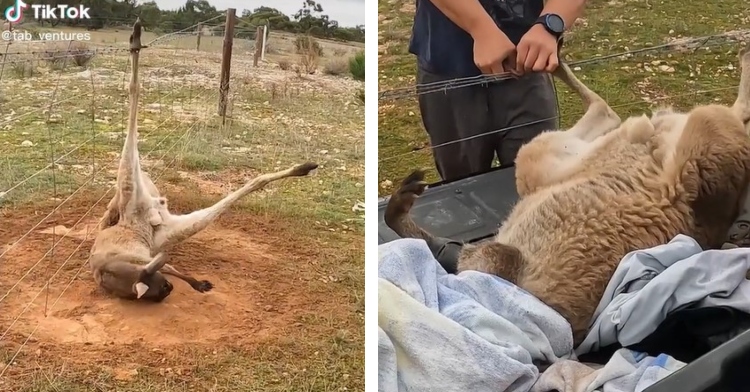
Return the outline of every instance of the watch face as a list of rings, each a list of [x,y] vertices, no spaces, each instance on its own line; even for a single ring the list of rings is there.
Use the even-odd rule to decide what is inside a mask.
[[[553,31],[557,33],[563,33],[564,29],[564,22],[561,17],[558,16],[553,14],[550,14],[546,16],[546,23],[549,28]]]

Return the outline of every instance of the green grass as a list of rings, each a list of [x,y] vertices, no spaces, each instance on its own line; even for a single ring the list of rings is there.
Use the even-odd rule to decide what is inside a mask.
[[[155,391],[268,391],[272,392],[293,391],[343,391],[364,390],[364,383],[355,379],[363,379],[357,366],[362,364],[360,343],[347,333],[339,332],[327,337],[319,336],[320,340],[313,342],[308,337],[290,331],[289,335],[270,344],[251,349],[239,347],[226,348],[215,351],[205,347],[178,350],[171,353],[169,362],[158,364],[147,363],[135,368],[137,373],[132,380],[125,382],[119,380],[107,369],[90,369],[87,373],[67,374],[68,368],[51,358],[54,365],[36,373],[31,382],[14,390],[21,392],[43,392],[64,391],[69,392],[102,391],[140,392]],[[172,358],[180,356],[178,365],[172,365]],[[318,322],[321,320],[305,320],[309,322]]]
[[[312,316],[305,314],[266,341],[246,348],[230,341],[213,346],[180,346],[165,360],[142,363],[135,378],[125,381],[117,380],[111,368],[99,369],[96,364],[71,361],[70,351],[81,349],[46,344],[41,359],[28,346],[17,359],[25,367],[0,387],[21,391],[180,391],[184,390],[351,391],[364,389],[364,257],[362,212],[351,210],[356,203],[364,200],[364,107],[354,96],[363,83],[329,86],[314,77],[298,78],[295,73],[263,70],[275,77],[271,83],[238,66],[232,74],[230,116],[225,124],[217,114],[218,66],[213,60],[178,51],[156,53],[145,50],[141,58],[142,89],[139,116],[139,147],[147,170],[159,188],[169,184],[199,196],[201,207],[220,196],[197,191],[198,180],[233,189],[259,173],[279,170],[304,161],[315,161],[321,166],[311,178],[285,180],[282,186],[271,186],[240,201],[234,210],[245,212],[241,217],[277,220],[291,240],[301,245],[300,255],[315,254],[314,270],[335,279],[335,284],[315,282],[300,286],[306,295],[339,301],[341,307]],[[83,186],[81,193],[100,195],[112,184],[125,132],[127,96],[125,88],[127,59],[123,54],[97,56],[91,64],[94,82],[79,68],[49,70],[27,77],[6,72],[0,80],[0,91],[13,93],[0,108],[0,192],[16,187],[0,197],[0,211],[13,215],[13,209],[39,205],[40,219],[52,206]],[[137,362],[149,357],[148,347],[134,343],[132,357]],[[7,360],[5,346],[0,345],[0,370]],[[55,87],[59,85],[50,113],[45,112]],[[312,262],[299,255],[289,254],[290,259]],[[104,351],[102,357],[115,356],[129,355]],[[57,160],[54,170],[44,168]],[[21,146],[28,139],[34,146]],[[18,187],[19,182],[38,172]]]
[[[364,51],[357,53],[349,62],[349,66],[351,74],[353,75],[355,79],[360,80],[365,80],[365,55]]]
[[[642,113],[657,105],[671,105],[680,109],[688,109],[694,105],[712,102],[732,103],[736,94],[736,88],[707,93],[701,91],[737,86],[739,79],[737,54],[740,44],[725,38],[694,50],[666,50],[610,59],[584,65],[573,70],[590,88],[602,96],[622,117]],[[727,0],[699,3],[674,0],[655,1],[635,0],[597,1],[589,1],[584,17],[567,37],[563,51],[566,61],[572,62],[666,43],[670,38],[703,36],[750,27],[750,4],[740,0]],[[379,105],[379,190],[381,195],[390,193],[392,186],[415,167],[430,168],[428,180],[438,180],[419,114],[415,96],[393,100],[382,100]],[[379,0],[379,13],[385,17],[379,28],[379,87],[381,91],[415,84],[416,60],[407,51],[413,14],[412,2],[404,0]],[[562,126],[571,125],[582,113],[581,101],[557,81],[557,87]]]

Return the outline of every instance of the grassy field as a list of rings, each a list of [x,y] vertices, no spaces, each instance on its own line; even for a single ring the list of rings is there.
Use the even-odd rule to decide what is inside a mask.
[[[364,108],[358,96],[364,84],[346,75],[301,75],[269,61],[253,68],[252,58],[236,50],[233,57],[228,117],[225,124],[217,114],[220,54],[212,50],[197,52],[167,44],[146,49],[141,54],[140,149],[144,167],[170,201],[170,208],[180,214],[207,206],[259,173],[282,169],[299,162],[316,161],[321,167],[309,177],[282,181],[245,198],[211,227],[175,250],[173,265],[217,285],[213,291],[200,295],[179,281],[166,303],[149,307],[113,299],[98,291],[85,264],[95,225],[110,197],[126,123],[128,60],[126,52],[101,53],[83,67],[71,61],[51,61],[34,52],[50,48],[14,42],[0,78],[0,338],[0,379],[1,391],[219,391],[254,390],[277,391],[355,391],[364,389],[364,249],[363,244]],[[90,45],[125,45],[127,32],[96,32]]]
[[[169,47],[180,49],[196,49],[197,37],[194,32],[189,32],[173,34],[169,33],[155,33],[151,31],[144,31],[142,37],[143,42],[147,43],[163,36]],[[130,26],[123,26],[119,28],[110,27],[92,32],[90,43],[96,45],[125,45],[130,32]],[[294,52],[294,41],[298,36],[289,32],[271,30],[268,35],[267,54],[290,54]],[[213,21],[220,27],[214,28],[205,27],[202,33],[200,47],[201,51],[216,52],[221,52],[223,44],[223,21]],[[325,52],[349,54],[355,51],[364,49],[364,43],[356,42],[346,42],[318,39]],[[235,34],[233,52],[245,52],[254,50],[254,40],[239,38],[240,33],[250,33],[238,26],[235,30]],[[56,27],[38,26],[34,23],[21,25],[18,29],[34,31],[65,32],[85,33],[85,30],[71,27]]]
[[[108,47],[115,46],[126,47],[128,40],[130,28],[126,26],[120,28],[109,28],[91,32],[74,28],[53,28],[39,27],[34,24],[20,26],[21,31],[26,30],[34,32],[50,32],[89,33],[91,38],[87,43],[93,47]],[[294,34],[281,31],[270,31],[266,47],[265,62],[270,65],[285,62],[296,64],[300,63],[301,57],[296,51],[295,42],[299,36]],[[316,39],[322,50],[322,54],[318,59],[320,71],[323,71],[328,63],[347,61],[357,53],[364,50],[364,43],[356,42],[344,42],[322,39]],[[156,39],[159,47],[168,47],[174,49],[195,50],[197,46],[197,36],[193,33],[179,33],[175,34],[163,33],[158,34],[148,31],[143,33],[143,42],[148,43]],[[215,54],[221,53],[223,46],[223,26],[213,29],[205,28],[200,40],[200,52]],[[247,34],[248,31],[237,28],[233,41],[233,54],[250,57],[255,53],[255,40],[239,38],[240,34]]]
[[[573,69],[580,79],[600,95],[622,116],[640,114],[658,105],[671,105],[680,109],[688,109],[694,105],[712,102],[733,103],[739,78],[737,53],[740,46],[738,40],[750,41],[747,28],[750,24],[750,3],[738,0],[725,0],[697,3],[674,0],[593,0],[588,2],[586,14],[566,37],[563,55],[567,62],[580,61],[667,43],[682,38],[692,38],[728,32],[726,37],[707,42],[701,47],[683,48],[679,47],[624,56],[589,63]],[[415,96],[393,100],[381,100],[379,106],[379,190],[381,196],[390,193],[394,184],[416,167],[434,168],[427,137],[422,125]],[[415,3],[405,0],[379,0],[379,89],[383,91],[415,84],[416,60],[407,50]],[[557,81],[561,126],[571,125],[582,113],[581,101]],[[437,174],[433,169],[428,176],[428,180],[438,180]]]

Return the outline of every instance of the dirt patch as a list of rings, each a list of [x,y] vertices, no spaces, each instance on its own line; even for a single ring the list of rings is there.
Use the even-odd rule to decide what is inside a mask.
[[[205,194],[216,195],[225,195],[237,189],[245,183],[249,177],[258,175],[256,173],[249,176],[248,170],[230,169],[218,171],[191,172],[185,171],[178,171],[177,174],[181,179],[186,180],[195,185],[199,190]],[[264,193],[271,191],[271,188],[258,191]]]
[[[33,331],[32,341],[56,345],[65,344],[127,345],[138,341],[155,348],[195,343],[206,344],[224,341],[233,343],[261,341],[294,324],[300,315],[315,311],[328,300],[316,297],[305,291],[304,281],[309,279],[304,270],[314,256],[287,241],[283,232],[266,218],[253,216],[240,212],[230,212],[204,231],[177,247],[171,254],[171,262],[175,267],[200,279],[207,279],[216,286],[211,292],[200,294],[181,281],[172,278],[175,290],[163,303],[154,304],[116,299],[95,286],[86,262],[100,212],[72,228],[74,223],[90,208],[90,203],[83,201],[68,207],[62,216],[44,223],[26,238],[8,250],[0,260],[3,272],[0,279],[0,306],[0,336],[7,335],[19,344]],[[0,243],[6,248],[41,219],[35,208],[9,211],[0,217],[4,221],[17,223],[0,230]],[[170,191],[170,203],[176,211],[192,210],[199,206],[185,204]],[[53,241],[52,226],[59,242],[55,247],[53,258],[48,252]],[[54,275],[48,290],[43,286]]]

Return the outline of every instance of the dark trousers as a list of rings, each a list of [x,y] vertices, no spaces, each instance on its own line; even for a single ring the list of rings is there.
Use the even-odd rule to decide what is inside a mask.
[[[520,78],[423,94],[418,97],[423,124],[429,136],[437,169],[443,180],[450,181],[489,170],[496,155],[502,165],[512,164],[521,146],[543,131],[555,129],[557,125],[557,101],[550,74],[534,73]],[[417,73],[417,82],[421,84],[445,81],[451,79],[430,73],[420,68]],[[492,132],[507,127],[514,127],[506,131]]]

